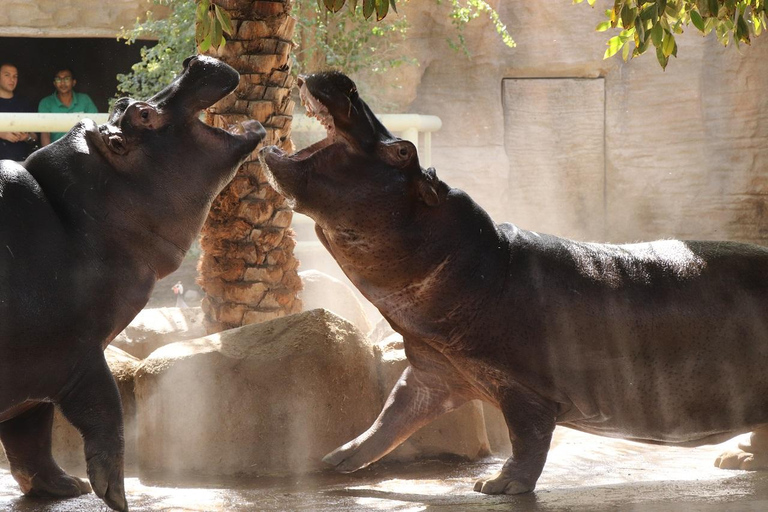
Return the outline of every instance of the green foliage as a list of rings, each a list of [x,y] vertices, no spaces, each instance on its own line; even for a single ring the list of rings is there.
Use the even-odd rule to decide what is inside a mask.
[[[403,56],[398,46],[404,39],[409,27],[408,23],[403,15],[393,21],[387,20],[373,24],[365,21],[363,11],[366,5],[355,5],[359,2],[351,2],[345,12],[337,12],[344,4],[336,5],[342,0],[318,0],[317,4],[310,2],[295,2],[292,15],[297,19],[295,39],[296,46],[294,56],[302,73],[310,73],[322,69],[337,69],[349,74],[362,70],[369,70],[375,73],[380,73],[414,61]],[[338,7],[335,14],[330,14],[325,6],[335,1],[334,8]]]
[[[144,46],[141,50],[141,61],[133,65],[130,74],[117,74],[118,86],[118,96],[129,96],[139,99],[147,99],[161,90],[175,79],[179,70],[183,69],[183,62],[185,58],[196,53],[195,38],[195,15],[196,5],[195,0],[152,0],[157,5],[171,6],[171,14],[165,19],[155,19],[151,12],[147,12],[145,21],[137,20],[133,28],[129,30],[125,30],[118,36],[118,40],[123,39],[128,44],[136,44],[137,39],[157,38],[157,44],[150,48]]]
[[[731,41],[738,46],[741,42],[749,45],[751,36],[759,36],[766,27],[766,0],[615,0],[613,8],[606,11],[606,20],[597,26],[596,31],[604,31],[610,28],[622,29],[619,35],[610,38],[604,58],[609,58],[621,51],[625,61],[645,53],[652,45],[655,49],[658,61],[662,68],[666,68],[670,56],[676,56],[678,49],[674,34],[681,34],[686,26],[692,25],[705,36],[714,31],[719,41],[726,47]],[[574,4],[581,3],[585,0],[573,0]],[[590,5],[594,6],[595,0],[587,0]]]
[[[449,0],[451,8],[449,16],[458,32],[457,41],[449,39],[449,45],[456,50],[460,50],[469,56],[464,35],[464,30],[467,24],[482,14],[487,14],[504,43],[509,47],[515,47],[516,45],[498,14],[486,0]],[[386,17],[390,7],[397,13],[396,0],[363,0],[362,9],[358,9],[359,0],[349,0],[350,11],[362,14],[364,18],[369,19],[375,11],[379,22]],[[342,7],[346,4],[347,0],[317,0],[318,10],[325,10],[335,13],[340,11]],[[444,0],[436,0],[438,4],[442,4]],[[589,1],[594,4],[594,0]]]
[[[505,45],[511,48],[516,46],[516,44],[508,32],[505,25],[502,23],[498,14],[486,1],[480,0],[465,0],[462,4],[462,0],[450,0],[451,8],[449,15],[455,28],[458,32],[457,37],[458,42],[448,39],[449,45],[455,50],[460,50],[468,57],[470,56],[466,44],[464,33],[464,29],[469,22],[477,18],[482,14],[487,14]],[[442,3],[442,0],[437,0],[438,5]]]
[[[204,53],[213,47],[215,49],[225,46],[226,42],[224,34],[233,35],[233,26],[229,15],[226,11],[216,4],[212,4],[210,0],[198,0],[198,4],[195,13],[195,40],[198,46],[200,53]]]

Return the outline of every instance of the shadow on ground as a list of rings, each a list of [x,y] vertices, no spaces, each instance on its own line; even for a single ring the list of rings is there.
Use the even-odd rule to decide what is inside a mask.
[[[234,511],[311,511],[326,512],[361,511],[433,512],[454,511],[670,511],[768,511],[768,472],[758,473],[719,470],[713,466],[714,458],[728,445],[735,445],[735,439],[723,445],[692,449],[663,447],[602,438],[559,428],[546,466],[535,493],[518,496],[485,496],[472,491],[473,482],[498,470],[502,459],[489,459],[479,462],[429,461],[406,464],[380,464],[351,475],[341,475],[330,472],[287,479],[262,478],[234,481],[215,488],[181,488],[143,485],[137,478],[127,478],[126,484],[131,510],[135,512],[164,511]],[[0,468],[0,510],[11,512],[81,512],[107,509],[93,494],[70,500],[48,501],[21,497],[18,488],[7,470]]]

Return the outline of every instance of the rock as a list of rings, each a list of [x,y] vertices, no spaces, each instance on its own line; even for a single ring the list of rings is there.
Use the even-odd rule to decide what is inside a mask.
[[[140,312],[129,325],[113,341],[111,345],[119,348],[140,359],[146,358],[151,352],[164,345],[175,342],[205,336],[206,332],[203,323],[203,314],[201,308],[197,307],[189,308],[167,308],[145,309]]]
[[[508,429],[503,415],[500,409],[483,401],[482,406],[487,436],[489,441],[491,453],[496,456],[503,457],[508,457],[512,455],[512,448]]]
[[[285,475],[306,473],[326,468],[320,459],[328,452],[364,431],[376,417],[382,404],[377,383],[376,360],[372,345],[352,324],[325,310],[317,309],[259,324],[254,324],[198,339],[171,344],[158,349],[146,358],[137,372],[136,388],[139,444],[139,473],[142,480],[173,482],[214,482],[218,478],[247,475]]]
[[[139,365],[139,359],[114,346],[108,346],[104,353],[110,369],[117,383],[122,400],[124,416],[125,456],[125,468],[126,474],[136,473],[136,402],[134,394],[134,380],[135,372]],[[86,477],[85,467],[84,448],[81,436],[77,430],[66,420],[57,407],[54,417],[52,436],[53,455],[55,460],[66,472]],[[0,464],[7,465],[4,452],[0,449]]]
[[[393,334],[396,334],[386,319],[382,318],[379,322],[376,323],[373,329],[369,332],[368,336],[372,343],[377,344],[381,342]],[[400,337],[401,342],[403,337]]]
[[[303,305],[303,310],[307,311],[318,308],[324,308],[347,320],[354,325],[363,333],[368,333],[372,328],[364,310],[352,289],[341,281],[329,275],[317,270],[307,270],[299,273],[303,284],[303,289],[300,294]]]
[[[391,461],[406,461],[423,458],[433,458],[441,456],[456,456],[470,460],[476,460],[490,455],[490,445],[485,429],[482,402],[474,400],[449,413],[444,415],[419,430],[383,459]],[[379,359],[379,380],[383,399],[386,399],[395,383],[408,365],[401,335],[393,333],[374,345]]]

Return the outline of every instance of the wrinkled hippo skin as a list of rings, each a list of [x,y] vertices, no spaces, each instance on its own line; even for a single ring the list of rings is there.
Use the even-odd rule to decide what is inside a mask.
[[[231,92],[240,81],[237,71],[208,56],[187,59],[183,72],[170,86],[146,102],[119,99],[107,123],[99,127],[89,120],[82,121],[61,140],[32,154],[23,164],[0,160],[0,438],[11,466],[11,471],[25,495],[67,497],[93,491],[115,510],[127,510],[123,484],[123,429],[120,396],[102,351],[146,304],[156,281],[177,268],[200,229],[214,197],[231,180],[240,161],[253,151],[266,134],[260,123],[248,123],[238,135],[207,126],[198,119],[199,112]],[[84,437],[89,483],[65,474],[51,457],[51,428],[55,403]]]
[[[652,443],[693,446],[721,441],[740,433],[753,431],[753,441],[740,456],[717,462],[722,467],[757,468],[765,449],[768,406],[768,250],[759,246],[726,242],[687,242],[671,240],[625,245],[581,243],[494,222],[469,196],[437,179],[434,169],[421,169],[413,144],[393,137],[375,118],[349,79],[333,72],[303,78],[300,89],[306,107],[328,127],[328,139],[290,156],[271,146],[259,152],[280,191],[302,212],[315,219],[317,235],[349,278],[403,337],[410,364],[391,393],[381,414],[369,430],[324,458],[341,471],[354,471],[378,460],[423,425],[472,399],[483,399],[499,407],[505,416],[514,453],[495,476],[477,483],[475,491],[514,494],[533,490],[543,469],[555,425],[559,424],[596,434]]]

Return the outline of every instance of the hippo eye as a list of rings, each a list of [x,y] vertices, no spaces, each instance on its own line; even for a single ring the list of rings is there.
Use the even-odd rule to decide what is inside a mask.
[[[401,146],[398,151],[399,156],[403,157],[407,157],[409,154],[408,148],[404,146]]]
[[[150,115],[148,110],[142,110],[140,114],[141,118],[144,120],[150,119],[149,118]]]

